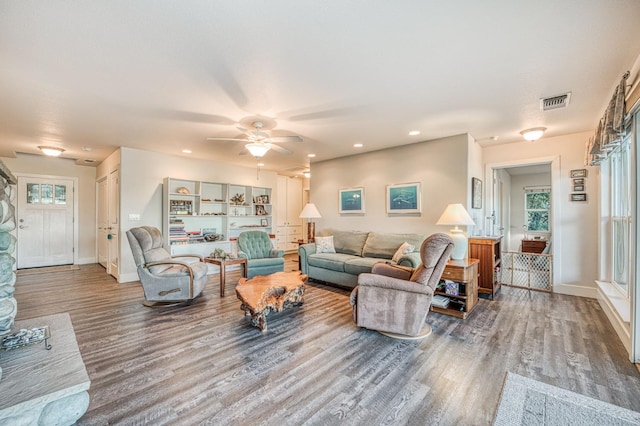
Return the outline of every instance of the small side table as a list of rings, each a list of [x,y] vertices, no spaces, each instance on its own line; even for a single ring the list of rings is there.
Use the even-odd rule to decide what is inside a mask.
[[[209,257],[205,257],[204,260],[206,263],[210,263],[219,266],[220,270],[220,297],[224,297],[225,287],[225,270],[226,266],[239,264],[241,266],[243,277],[247,278],[247,259],[243,258],[231,259],[218,259]]]
[[[302,239],[298,239],[298,240],[294,242],[297,243],[299,248],[302,244],[307,244],[307,242],[306,241]],[[301,270],[301,261],[300,256],[298,251],[298,270],[302,271]],[[308,241],[311,242],[313,241]]]

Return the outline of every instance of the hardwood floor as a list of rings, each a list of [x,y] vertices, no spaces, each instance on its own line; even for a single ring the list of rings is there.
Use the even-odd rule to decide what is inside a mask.
[[[209,424],[394,424],[491,425],[507,370],[640,412],[640,373],[628,360],[624,348],[595,300],[504,287],[495,301],[482,299],[466,321],[433,313],[427,319],[434,333],[420,342],[396,340],[353,325],[347,291],[312,283],[308,284],[304,306],[268,316],[269,330],[263,334],[244,317],[234,292],[239,273],[228,273],[225,298],[219,296],[217,275],[211,277],[204,295],[191,305],[180,308],[151,309],[142,306],[142,289],[138,283],[118,284],[97,265],[83,265],[79,270],[17,277],[18,320],[69,311],[91,382],[89,411],[78,422],[83,425],[129,424],[178,425]],[[289,269],[297,269],[297,263],[288,258]]]

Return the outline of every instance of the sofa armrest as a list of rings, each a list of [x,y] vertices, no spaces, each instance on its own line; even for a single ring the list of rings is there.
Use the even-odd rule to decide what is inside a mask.
[[[361,273],[358,278],[358,283],[361,292],[364,287],[371,287],[397,290],[406,292],[424,294],[432,296],[434,291],[431,287],[413,282],[391,277],[368,273]]]
[[[270,252],[270,257],[273,258],[277,258],[284,257],[284,251],[282,250],[272,249]]]
[[[419,250],[418,252],[409,253],[402,256],[397,263],[397,264],[401,266],[405,266],[409,267],[413,269],[417,268],[421,263],[420,254]]]
[[[373,265],[371,273],[405,280],[409,280],[413,272],[413,269],[405,266],[401,266],[392,264],[379,262]]]
[[[308,274],[308,256],[316,253],[316,247],[315,243],[304,244],[299,246],[298,251],[300,263],[302,274]]]

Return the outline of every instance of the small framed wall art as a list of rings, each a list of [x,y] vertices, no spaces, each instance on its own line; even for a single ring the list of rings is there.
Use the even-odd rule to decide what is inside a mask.
[[[570,200],[573,202],[586,202],[587,200],[587,194],[585,193],[572,193],[570,196]]]
[[[573,178],[586,178],[587,176],[587,170],[585,169],[575,169],[570,171],[570,177]]]
[[[584,184],[574,184],[573,187],[573,191],[578,192],[583,192],[585,191],[585,187]]]
[[[573,180],[573,184],[576,185],[584,185],[585,183],[585,179],[583,178],[574,178]]]
[[[407,183],[403,184],[387,185],[386,189],[387,211],[388,214],[396,214],[421,213],[421,183]]]
[[[351,188],[349,189],[343,189],[339,190],[339,214],[365,214],[364,192],[364,188]]]
[[[482,181],[478,178],[472,177],[472,209],[482,209]]]

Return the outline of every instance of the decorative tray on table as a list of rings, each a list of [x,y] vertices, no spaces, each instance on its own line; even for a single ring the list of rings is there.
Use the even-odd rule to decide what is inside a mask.
[[[14,333],[8,335],[1,338],[0,349],[6,350],[10,350],[44,341],[45,345],[45,349],[49,350],[53,347],[48,342],[48,340],[51,336],[50,331],[48,326],[39,327],[30,329],[22,329]]]

